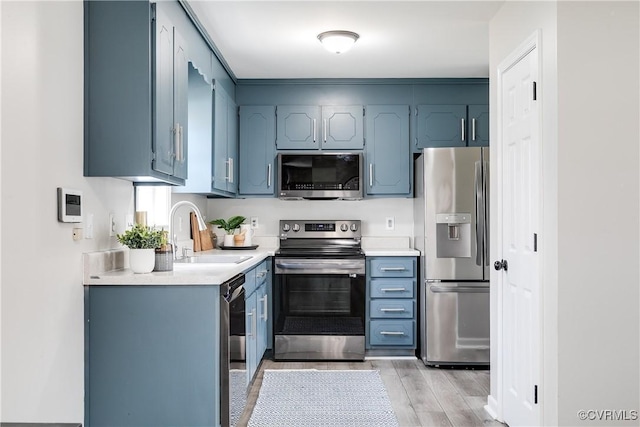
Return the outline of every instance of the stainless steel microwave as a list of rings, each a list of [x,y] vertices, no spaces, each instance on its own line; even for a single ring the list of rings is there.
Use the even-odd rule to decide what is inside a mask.
[[[323,153],[279,153],[277,157],[278,171],[278,197],[284,199],[363,199],[363,155],[359,153]]]

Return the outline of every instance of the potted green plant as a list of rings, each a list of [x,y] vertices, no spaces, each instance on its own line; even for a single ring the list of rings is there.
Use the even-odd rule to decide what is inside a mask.
[[[210,224],[216,225],[221,228],[226,232],[224,239],[224,246],[233,246],[234,244],[233,235],[236,229],[238,229],[242,223],[246,220],[246,217],[237,215],[230,217],[227,221],[221,218],[210,221]]]
[[[162,230],[155,230],[147,226],[139,224],[135,224],[132,228],[127,230],[122,234],[116,236],[118,241],[130,249],[130,268],[135,273],[147,273],[152,272],[155,264],[155,249],[162,245],[163,238],[163,234]]]

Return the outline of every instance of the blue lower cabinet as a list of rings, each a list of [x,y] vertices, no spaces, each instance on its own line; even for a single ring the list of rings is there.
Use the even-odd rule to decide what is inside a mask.
[[[245,311],[246,351],[247,385],[249,385],[255,375],[268,345],[268,334],[270,321],[268,288],[270,284],[270,259],[268,259],[249,271],[245,272]]]
[[[369,352],[382,356],[386,352],[390,355],[406,354],[411,355],[415,353],[416,345],[417,305],[417,258],[413,257],[367,257],[366,273],[367,277],[367,310],[366,347]]]
[[[220,344],[220,298],[218,286],[160,286],[147,285],[143,286],[85,286],[85,426],[220,426]]]
[[[413,320],[377,320],[371,320],[370,329],[370,342],[372,346],[410,346],[415,347],[415,326],[416,322]]]

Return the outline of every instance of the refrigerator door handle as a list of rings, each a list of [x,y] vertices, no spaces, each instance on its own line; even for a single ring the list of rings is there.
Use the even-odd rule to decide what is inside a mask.
[[[483,231],[483,239],[482,243],[484,248],[484,265],[487,266],[489,265],[489,162],[485,161],[483,165],[483,191],[482,195],[483,207],[483,220],[484,224]]]
[[[482,163],[478,161],[479,162],[475,162],[475,200],[476,222],[475,224],[476,228],[476,265],[481,266],[483,265],[482,259],[483,255],[483,245],[482,247],[484,228],[484,212],[482,178]]]
[[[430,286],[430,291],[434,293],[489,293],[490,291],[489,286],[476,287],[466,286]]]

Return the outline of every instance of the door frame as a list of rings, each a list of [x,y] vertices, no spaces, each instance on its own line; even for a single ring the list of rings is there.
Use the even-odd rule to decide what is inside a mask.
[[[502,243],[503,237],[502,228],[498,225],[503,223],[503,192],[500,184],[503,180],[502,162],[503,158],[503,128],[502,115],[504,107],[502,103],[502,76],[535,48],[538,52],[537,74],[538,130],[538,182],[542,185],[542,116],[542,71],[541,62],[542,35],[540,30],[536,30],[505,58],[497,66],[496,127],[496,136],[491,159],[492,166],[490,170],[493,187],[491,192],[494,221],[491,228],[491,260],[503,259]],[[490,341],[492,369],[496,371],[496,375],[491,378],[496,380],[496,395],[489,395],[486,409],[488,413],[498,420],[504,422],[504,360],[505,356],[504,335],[505,327],[503,315],[503,306],[504,276],[491,268],[490,280],[491,284],[491,323],[496,326],[491,328],[491,337]],[[536,374],[539,393],[538,400],[538,420],[541,424],[544,419],[543,377],[544,368],[543,345],[543,312],[544,304],[542,280],[543,265],[544,239],[539,232],[538,245],[538,287],[539,291],[537,313],[538,311],[538,349],[537,353],[539,370]],[[538,230],[544,230],[543,219],[543,186],[539,184]]]

